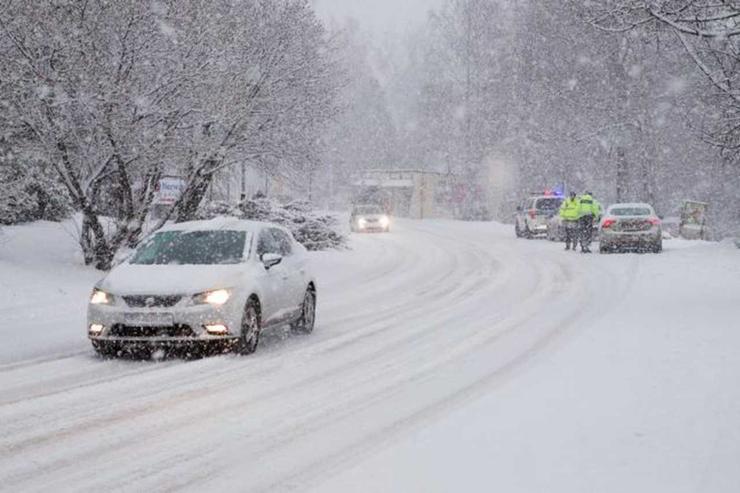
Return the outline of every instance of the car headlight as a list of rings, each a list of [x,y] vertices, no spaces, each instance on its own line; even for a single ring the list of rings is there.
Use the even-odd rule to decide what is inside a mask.
[[[385,216],[382,216],[379,220],[380,225],[384,228],[389,226],[390,221],[389,217]]]
[[[367,223],[366,219],[364,218],[359,218],[358,221],[358,225],[361,227],[365,227]]]
[[[114,299],[113,295],[110,294],[102,290],[95,288],[92,293],[90,300],[90,304],[100,305],[101,304],[105,305],[112,304]]]
[[[193,300],[195,304],[209,304],[219,306],[225,304],[229,299],[231,295],[230,291],[226,289],[219,289],[205,292],[193,296]]]

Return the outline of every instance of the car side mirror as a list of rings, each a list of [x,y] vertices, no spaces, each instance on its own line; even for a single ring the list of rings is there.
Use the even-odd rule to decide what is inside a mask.
[[[521,212],[523,210],[521,206],[517,206],[516,209],[517,212]]]
[[[273,253],[266,253],[261,256],[261,260],[266,270],[268,270],[272,267],[281,263],[283,259],[281,255]]]

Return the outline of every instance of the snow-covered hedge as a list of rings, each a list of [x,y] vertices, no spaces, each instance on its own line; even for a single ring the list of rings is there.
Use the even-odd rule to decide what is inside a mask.
[[[51,175],[49,170],[37,165],[29,165],[25,167],[14,163],[0,162],[0,182],[2,186],[0,193],[0,224],[8,225],[40,220],[59,221],[66,218],[71,214],[72,210],[66,191],[59,184],[55,177]]]
[[[280,204],[267,198],[255,198],[236,204],[217,201],[207,203],[198,210],[198,219],[208,219],[219,216],[231,216],[249,220],[273,222],[281,225],[289,229],[297,240],[309,250],[321,250],[343,248],[346,243],[346,237],[339,231],[337,218],[328,214],[321,214],[314,211],[307,202],[293,202],[285,204]]]

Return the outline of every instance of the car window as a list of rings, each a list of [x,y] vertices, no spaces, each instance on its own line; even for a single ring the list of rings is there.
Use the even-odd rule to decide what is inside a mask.
[[[652,210],[646,207],[617,207],[610,209],[609,214],[616,216],[648,216],[652,215]]]
[[[543,211],[553,211],[558,209],[561,205],[562,199],[558,198],[541,198],[536,201],[536,209]]]
[[[354,211],[354,215],[361,214],[382,214],[382,209],[378,206],[371,205],[369,206],[357,206]]]
[[[274,237],[272,229],[266,229],[261,231],[257,244],[257,255],[260,259],[263,254],[268,253],[280,254],[280,248],[277,239]]]
[[[293,252],[292,241],[289,235],[284,232],[284,231],[276,229],[272,229],[271,231],[277,247],[279,253],[283,256],[290,256]]]
[[[202,231],[166,231],[157,233],[149,240],[140,246],[130,260],[130,264],[147,265],[161,265],[166,264],[189,265],[234,264],[241,262],[243,258],[246,235],[244,231],[216,230],[204,230]]]

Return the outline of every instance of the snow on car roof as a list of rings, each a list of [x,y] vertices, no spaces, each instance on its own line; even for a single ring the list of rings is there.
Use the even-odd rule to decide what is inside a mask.
[[[254,232],[266,227],[272,227],[284,230],[282,226],[272,223],[246,220],[230,217],[218,217],[207,220],[191,221],[167,225],[158,231],[188,231],[229,230]]]

